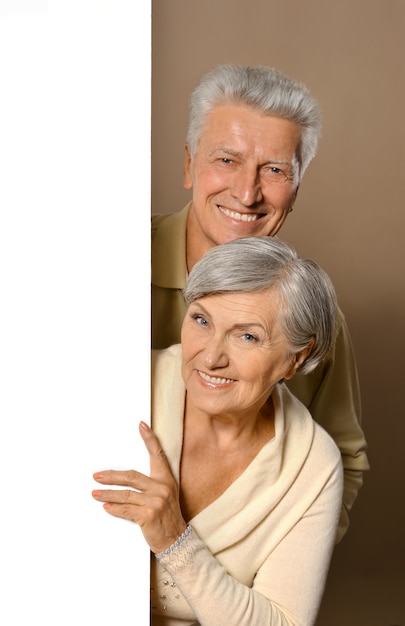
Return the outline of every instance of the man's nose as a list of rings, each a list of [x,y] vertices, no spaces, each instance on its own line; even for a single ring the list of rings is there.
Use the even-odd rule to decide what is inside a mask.
[[[259,172],[254,168],[243,167],[235,175],[231,189],[232,196],[245,206],[250,207],[263,199],[260,176]]]

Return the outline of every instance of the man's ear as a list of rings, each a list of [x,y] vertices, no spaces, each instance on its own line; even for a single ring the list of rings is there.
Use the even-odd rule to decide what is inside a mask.
[[[189,146],[186,143],[185,150],[185,156],[183,168],[183,187],[188,190],[193,188],[193,162],[192,160]]]
[[[289,371],[284,375],[284,379],[287,380],[291,379],[312,351],[315,343],[315,338],[312,338],[308,345],[303,349],[293,355],[292,363]]]
[[[289,212],[292,212],[297,196],[300,185],[299,183],[296,188],[294,193],[293,200],[289,209]]]

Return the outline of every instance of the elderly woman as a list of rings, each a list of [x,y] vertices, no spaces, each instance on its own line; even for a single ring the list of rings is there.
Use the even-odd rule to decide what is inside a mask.
[[[332,347],[335,334],[336,296],[328,276],[312,261],[299,258],[290,246],[272,237],[237,239],[213,248],[192,268],[184,292],[187,308],[180,344],[152,354],[152,430],[142,421],[139,429],[150,455],[151,469],[150,478],[135,471],[105,471],[93,475],[100,484],[126,486],[127,490],[106,489],[92,492],[110,514],[137,522],[152,552],[152,624],[170,626],[214,626],[313,625],[318,611],[335,540],[342,495],[341,455],[330,436],[313,420],[305,407],[282,384],[297,372],[310,372]]]

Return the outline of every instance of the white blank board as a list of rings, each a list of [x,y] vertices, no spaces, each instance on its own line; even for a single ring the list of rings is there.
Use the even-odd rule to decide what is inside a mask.
[[[138,433],[138,421],[149,421],[149,367],[150,89],[150,2],[107,0],[0,0],[0,359],[1,567],[2,583],[0,622],[12,626],[30,624],[53,625],[149,625],[149,552],[137,525],[108,516],[91,497],[94,470],[133,467],[148,472],[148,460]]]

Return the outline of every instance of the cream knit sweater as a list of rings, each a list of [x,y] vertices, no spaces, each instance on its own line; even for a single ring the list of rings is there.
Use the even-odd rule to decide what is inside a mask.
[[[305,407],[282,385],[277,385],[273,393],[275,413],[275,437],[265,445],[241,476],[215,501],[190,521],[193,531],[176,550],[159,561],[152,557],[151,577],[153,626],[279,626],[285,625],[310,626],[315,622],[325,583],[335,539],[341,505],[343,476],[340,452],[330,436],[313,420]],[[168,458],[175,477],[179,481],[185,390],[180,371],[181,347],[177,345],[165,350],[152,352],[152,426]]]

